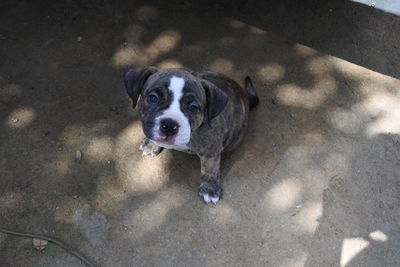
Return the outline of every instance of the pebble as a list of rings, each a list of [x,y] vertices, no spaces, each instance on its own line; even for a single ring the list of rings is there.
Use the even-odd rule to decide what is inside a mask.
[[[76,163],[80,163],[82,158],[82,154],[81,150],[77,150],[75,154],[75,161]]]

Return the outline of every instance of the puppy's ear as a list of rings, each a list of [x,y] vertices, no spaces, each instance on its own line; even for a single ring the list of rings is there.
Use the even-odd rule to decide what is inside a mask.
[[[138,100],[139,96],[142,92],[143,87],[148,78],[158,70],[156,67],[149,66],[147,67],[141,67],[133,69],[129,69],[125,71],[124,76],[124,81],[126,89],[128,94],[131,98],[133,102],[132,107],[135,108]]]
[[[211,120],[221,113],[225,107],[228,101],[228,97],[226,93],[212,83],[207,81],[202,81],[202,85],[205,91],[206,97],[206,115],[207,121],[209,125],[211,124]]]

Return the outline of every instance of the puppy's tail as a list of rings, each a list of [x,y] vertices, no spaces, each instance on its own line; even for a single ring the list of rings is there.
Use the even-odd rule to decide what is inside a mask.
[[[259,97],[258,97],[255,89],[251,80],[249,76],[246,76],[245,81],[245,88],[248,94],[249,105],[250,109],[252,109],[256,107],[258,105],[259,101]]]

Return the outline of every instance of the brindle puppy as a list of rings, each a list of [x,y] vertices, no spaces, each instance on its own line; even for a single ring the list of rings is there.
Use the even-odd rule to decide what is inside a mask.
[[[205,202],[218,202],[222,195],[222,190],[220,182],[220,160],[222,152],[233,149],[242,139],[247,125],[249,109],[254,107],[258,104],[259,100],[249,77],[245,78],[245,90],[233,80],[222,74],[207,71],[195,72],[185,69],[159,69],[152,66],[126,70],[124,77],[126,89],[133,102],[133,109],[138,104],[144,133],[146,137],[140,147],[144,154],[154,156],[160,153],[163,148],[173,149],[198,155],[201,162],[201,172],[203,181],[200,186],[199,193]]]

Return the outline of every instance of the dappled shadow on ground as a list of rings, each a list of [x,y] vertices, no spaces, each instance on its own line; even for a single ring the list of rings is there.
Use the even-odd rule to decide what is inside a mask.
[[[231,10],[215,9],[207,14],[194,3],[183,1],[163,4],[76,2],[38,4],[4,2],[1,28],[2,38],[0,74],[1,98],[1,176],[0,181],[1,225],[18,230],[53,235],[70,243],[104,266],[133,264],[184,266],[247,265],[311,266],[398,265],[399,186],[397,175],[399,167],[399,81],[299,44],[280,39],[267,32],[268,28],[232,15]],[[205,69],[222,72],[241,82],[248,73],[254,79],[262,103],[250,116],[250,124],[246,138],[235,152],[224,155],[222,166],[225,195],[217,206],[205,206],[197,195],[200,167],[197,157],[166,150],[157,158],[142,158],[137,148],[143,136],[136,111],[132,111],[121,81],[122,68],[151,64],[160,67],[186,67],[197,70]],[[60,264],[75,264],[74,260],[54,249],[38,254],[30,248],[30,243],[0,235],[1,256],[8,265],[50,265],[56,260]],[[76,150],[83,152],[82,161],[75,162]],[[347,46],[342,44],[337,51],[344,51]],[[391,74],[394,69],[389,68],[382,72]],[[368,64],[363,66],[379,70]]]

